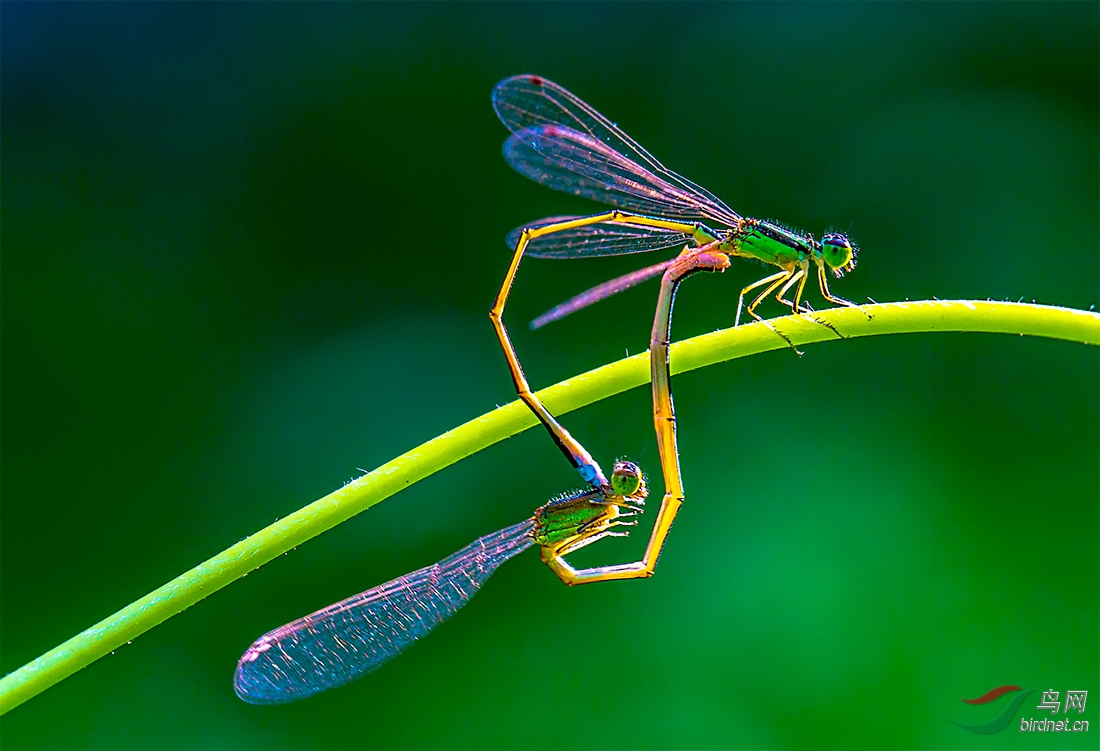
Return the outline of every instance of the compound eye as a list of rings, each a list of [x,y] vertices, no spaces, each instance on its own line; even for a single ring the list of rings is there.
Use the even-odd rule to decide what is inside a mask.
[[[850,241],[848,237],[842,234],[827,234],[822,240],[822,253],[825,263],[839,276],[844,272],[854,270],[856,249]]]
[[[643,480],[640,468],[633,462],[621,461],[616,463],[610,481],[612,490],[617,496],[628,497],[638,494],[643,486]]]

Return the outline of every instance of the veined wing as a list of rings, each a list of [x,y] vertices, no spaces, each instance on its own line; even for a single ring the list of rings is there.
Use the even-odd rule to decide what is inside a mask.
[[[541,77],[522,75],[505,79],[494,88],[493,104],[498,116],[514,135],[505,143],[505,157],[516,170],[547,186],[633,211],[714,221],[734,227],[741,218],[709,191],[666,168],[624,132],[584,102],[561,87]]]
[[[544,125],[521,131],[506,140],[503,151],[506,160],[517,171],[542,185],[637,213],[689,220],[718,221],[729,225],[731,221],[717,206],[701,203],[699,197],[642,167],[591,136],[560,125]]]
[[[549,323],[567,316],[579,310],[661,274],[677,259],[673,258],[629,273],[600,284],[558,305],[529,322],[530,328],[537,329]]]
[[[615,223],[602,223],[579,227],[538,237],[530,241],[526,250],[527,255],[543,258],[566,259],[581,257],[597,257],[647,252],[681,247],[692,239],[677,231],[658,228],[632,226]],[[534,228],[578,218],[573,216],[546,217],[534,224],[516,228],[507,235],[506,242],[510,249],[515,249],[524,228],[530,227]]]
[[[293,701],[344,684],[376,669],[451,616],[469,601],[499,565],[534,544],[530,535],[534,522],[530,519],[481,538],[439,562],[352,597],[272,631],[256,640],[239,661],[233,682],[237,696],[252,704],[269,704]]]

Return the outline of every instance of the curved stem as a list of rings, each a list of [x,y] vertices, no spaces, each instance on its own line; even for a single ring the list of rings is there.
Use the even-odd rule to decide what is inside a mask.
[[[391,461],[236,544],[171,581],[0,680],[0,714],[6,713],[54,684],[256,568],[437,471],[536,424],[535,416],[518,400],[456,428]],[[962,331],[1040,336],[1100,346],[1100,313],[1036,305],[985,301],[921,301],[832,309],[801,316],[789,316],[768,322],[795,346],[852,337],[881,334]],[[563,414],[649,382],[649,354],[645,352],[575,377],[539,392],[538,396],[554,414]],[[671,359],[674,374],[736,358],[790,346],[766,324],[754,323],[693,338],[673,345]]]

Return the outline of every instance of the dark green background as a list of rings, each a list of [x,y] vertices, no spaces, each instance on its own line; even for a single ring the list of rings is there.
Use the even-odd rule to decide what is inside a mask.
[[[1098,197],[1098,9],[1096,4],[408,5],[4,4],[2,33],[3,263],[2,671],[10,671],[227,546],[375,466],[514,397],[486,314],[508,263],[504,233],[529,219],[598,208],[528,182],[510,170],[498,151],[506,133],[489,107],[492,85],[509,74],[538,73],[561,83],[616,121],[667,164],[715,192],[737,211],[821,231],[834,222],[862,244],[859,268],[833,288],[850,299],[998,298],[1089,308],[1100,300]],[[229,587],[0,719],[4,748],[1002,748],[1098,746],[1099,359],[1096,348],[1006,335],[883,336],[767,354],[682,375],[675,382],[687,502],[652,581],[566,589],[529,552],[502,569],[468,609],[397,661],[356,684],[293,706],[257,708],[238,701],[229,682],[239,653],[267,629],[442,557],[480,535],[513,522],[578,480],[542,432],[531,431],[436,475]],[[652,283],[535,334],[520,323],[585,287],[659,257],[525,264],[509,312],[518,350],[538,388],[645,348],[656,290]],[[968,734],[944,720],[985,723],[1008,701],[977,708],[959,701],[1007,683],[1043,690],[1089,690],[1085,735]],[[647,389],[638,389],[565,418],[605,467],[619,454],[641,461],[660,485]],[[732,325],[737,290],[765,271],[739,262],[724,276],[690,280],[677,305],[677,339]],[[643,537],[595,547],[583,561],[620,562],[641,551]]]

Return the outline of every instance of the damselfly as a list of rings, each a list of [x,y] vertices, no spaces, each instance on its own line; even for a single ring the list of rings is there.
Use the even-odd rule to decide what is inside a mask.
[[[539,76],[523,75],[502,80],[493,91],[494,110],[513,135],[504,143],[504,158],[516,171],[548,187],[623,209],[585,217],[550,217],[513,231],[506,240],[516,255],[494,309],[502,308],[521,257],[566,258],[609,256],[716,243],[715,250],[730,256],[754,258],[781,270],[742,288],[734,324],[738,324],[747,293],[765,287],[746,307],[750,315],[762,321],[755,308],[772,293],[795,313],[808,312],[802,302],[803,289],[813,266],[822,296],[834,304],[855,305],[829,292],[827,272],[839,277],[855,268],[857,246],[843,233],[826,233],[819,243],[812,235],[769,221],[742,217],[707,190],[669,170],[608,119],[565,89]],[[534,320],[536,328],[663,272],[671,259],[599,285]],[[792,301],[784,296],[797,284]]]
[[[515,170],[548,187],[616,206],[616,210],[586,217],[551,217],[514,231],[507,239],[515,254],[490,313],[518,394],[549,431],[558,447],[594,489],[608,487],[599,466],[579,442],[571,436],[531,390],[503,321],[504,309],[522,257],[569,258],[635,253],[684,246],[679,256],[607,282],[577,296],[536,319],[532,325],[538,327],[654,276],[664,274],[651,343],[656,429],[667,490],[643,559],[633,563],[587,569],[575,573],[572,584],[651,576],[683,496],[668,375],[668,343],[673,295],[681,279],[697,270],[724,271],[733,257],[755,258],[781,270],[742,288],[734,323],[738,325],[746,294],[763,287],[746,309],[758,321],[757,306],[771,294],[797,314],[810,311],[801,301],[807,277],[815,267],[820,292],[835,304],[855,305],[829,292],[827,270],[839,277],[855,267],[856,247],[845,234],[827,233],[819,243],[812,236],[769,221],[741,217],[708,191],[669,170],[604,116],[563,88],[539,76],[521,75],[501,81],[493,91],[493,108],[512,134],[504,144],[504,157]],[[785,299],[793,286],[793,300]]]
[[[625,536],[615,528],[637,524],[633,518],[643,508],[647,492],[644,477],[636,464],[617,461],[608,489],[579,491],[557,498],[537,509],[531,518],[479,539],[437,563],[354,596],[271,631],[255,641],[241,657],[234,678],[234,689],[241,699],[258,705],[294,701],[345,684],[380,667],[462,608],[501,564],[535,544],[540,545],[542,559],[559,577],[568,582],[574,569],[563,557],[606,536]]]

